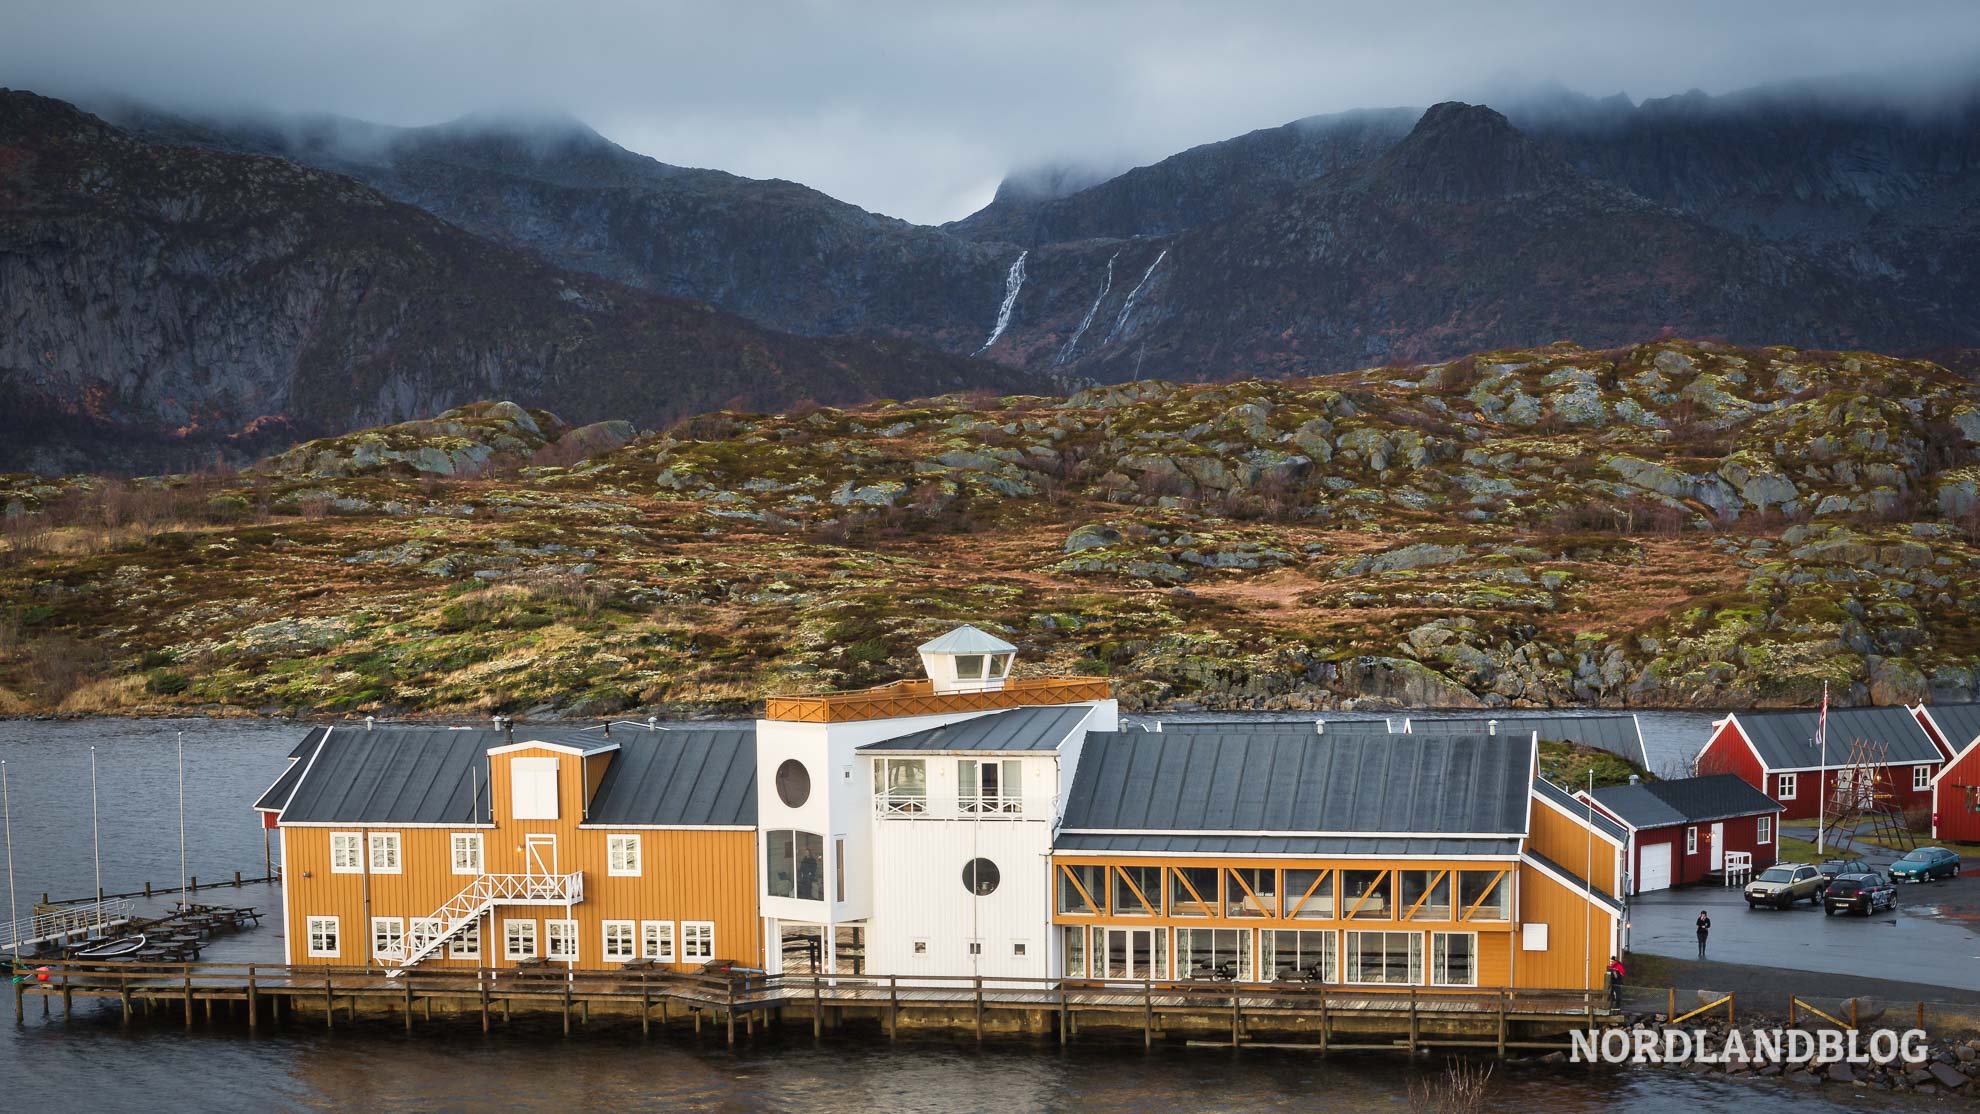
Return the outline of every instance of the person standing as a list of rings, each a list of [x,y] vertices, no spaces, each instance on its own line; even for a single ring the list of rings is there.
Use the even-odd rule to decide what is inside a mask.
[[[1698,946],[1698,958],[1702,960],[1706,957],[1707,940],[1712,926],[1711,920],[1707,911],[1702,909],[1695,923]]]
[[[1621,990],[1623,981],[1626,975],[1626,969],[1620,959],[1618,956],[1612,959],[1607,969],[1608,979],[1609,1002],[1612,1009],[1621,1009]]]

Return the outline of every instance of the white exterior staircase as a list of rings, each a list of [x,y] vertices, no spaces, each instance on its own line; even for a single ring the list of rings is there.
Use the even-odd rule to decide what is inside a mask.
[[[581,871],[567,874],[482,874],[437,910],[429,919],[440,921],[439,931],[414,946],[409,938],[405,957],[387,974],[387,978],[395,977],[433,954],[478,921],[480,917],[498,905],[513,904],[574,904],[583,900],[583,876]]]

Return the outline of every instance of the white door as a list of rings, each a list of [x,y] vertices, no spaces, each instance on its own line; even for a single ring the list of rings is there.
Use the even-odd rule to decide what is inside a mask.
[[[1637,880],[1638,893],[1670,889],[1672,876],[1672,845],[1668,843],[1640,844],[1640,874]]]
[[[1143,980],[1155,977],[1153,970],[1153,929],[1137,929],[1109,928],[1105,930],[1106,950],[1103,969],[1107,978]]]
[[[1717,822],[1711,825],[1710,834],[1710,870],[1719,871],[1724,868],[1724,851],[1723,844],[1724,826],[1723,822]]]
[[[557,854],[556,837],[552,834],[526,834],[525,839],[526,865],[526,873],[547,875],[557,873]]]

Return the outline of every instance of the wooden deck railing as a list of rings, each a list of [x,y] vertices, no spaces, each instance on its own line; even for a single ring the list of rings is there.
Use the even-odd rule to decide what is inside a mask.
[[[1108,699],[1111,693],[1108,680],[1097,677],[1010,679],[999,689],[975,692],[935,693],[927,680],[902,681],[865,690],[811,695],[772,696],[766,699],[765,719],[805,723],[825,723],[1084,702]]]

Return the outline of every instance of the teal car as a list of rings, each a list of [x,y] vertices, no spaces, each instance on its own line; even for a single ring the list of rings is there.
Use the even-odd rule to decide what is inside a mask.
[[[1890,867],[1889,874],[1894,882],[1924,882],[1944,878],[1957,878],[1960,872],[1960,859],[1957,854],[1947,849],[1935,847],[1922,847],[1907,853]]]

